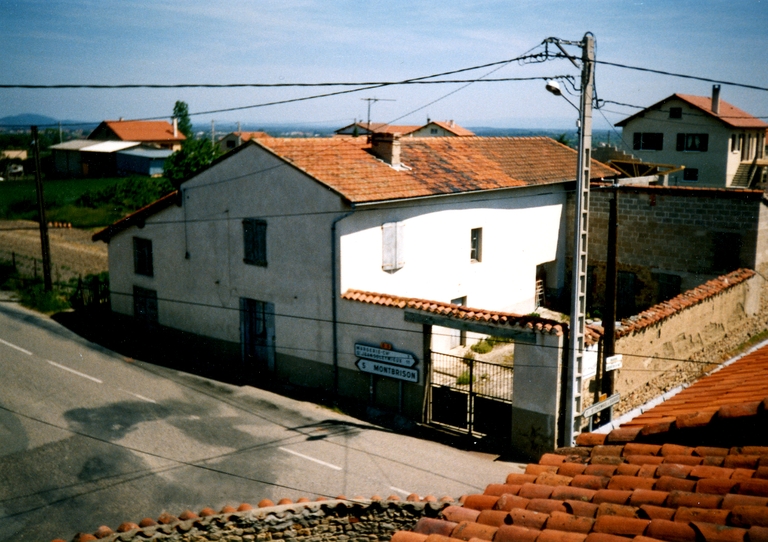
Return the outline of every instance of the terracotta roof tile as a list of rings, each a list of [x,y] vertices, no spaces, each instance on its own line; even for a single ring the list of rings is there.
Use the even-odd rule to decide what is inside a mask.
[[[166,121],[104,121],[104,124],[123,141],[154,142],[168,141],[179,142],[185,140],[185,135],[179,132],[174,136],[173,125]]]
[[[577,152],[546,137],[516,138],[452,137],[400,138],[402,168],[395,169],[372,154],[371,147],[366,138],[274,138],[255,141],[296,166],[352,202],[362,203],[557,183],[575,179]],[[618,172],[594,160],[591,171],[593,178],[614,177]]]

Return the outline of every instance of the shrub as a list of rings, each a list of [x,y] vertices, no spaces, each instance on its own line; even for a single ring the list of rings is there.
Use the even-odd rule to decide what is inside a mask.
[[[466,385],[470,384],[471,380],[470,381],[470,373],[467,369],[457,377],[456,382],[457,385]],[[474,377],[472,380],[475,380]]]
[[[486,339],[484,339],[470,346],[470,350],[476,353],[481,354],[485,354],[493,350],[493,345],[489,343]]]

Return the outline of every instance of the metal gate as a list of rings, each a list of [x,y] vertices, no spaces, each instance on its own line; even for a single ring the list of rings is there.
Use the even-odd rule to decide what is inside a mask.
[[[504,365],[439,353],[431,352],[430,393],[427,416],[429,423],[465,432],[469,435],[481,437],[488,435],[507,437],[511,432],[513,367]]]

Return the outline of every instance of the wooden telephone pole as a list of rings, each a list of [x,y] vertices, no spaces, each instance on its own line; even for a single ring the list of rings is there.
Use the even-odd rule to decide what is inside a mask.
[[[33,147],[35,167],[35,176],[38,210],[38,215],[40,230],[42,254],[42,259],[44,283],[44,290],[49,293],[52,289],[50,251],[47,223],[45,213],[43,189],[41,175],[41,169],[38,126],[31,126],[31,130],[33,141]]]

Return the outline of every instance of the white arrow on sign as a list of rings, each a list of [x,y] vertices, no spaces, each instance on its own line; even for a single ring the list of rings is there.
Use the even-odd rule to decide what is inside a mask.
[[[616,393],[605,400],[601,402],[594,404],[587,408],[582,412],[582,416],[586,418],[590,417],[595,414],[613,405],[617,404],[620,400],[620,394]]]
[[[419,379],[419,374],[418,370],[409,368],[401,367],[364,359],[359,359],[356,363],[357,367],[363,372],[387,377],[410,382],[418,383]]]

